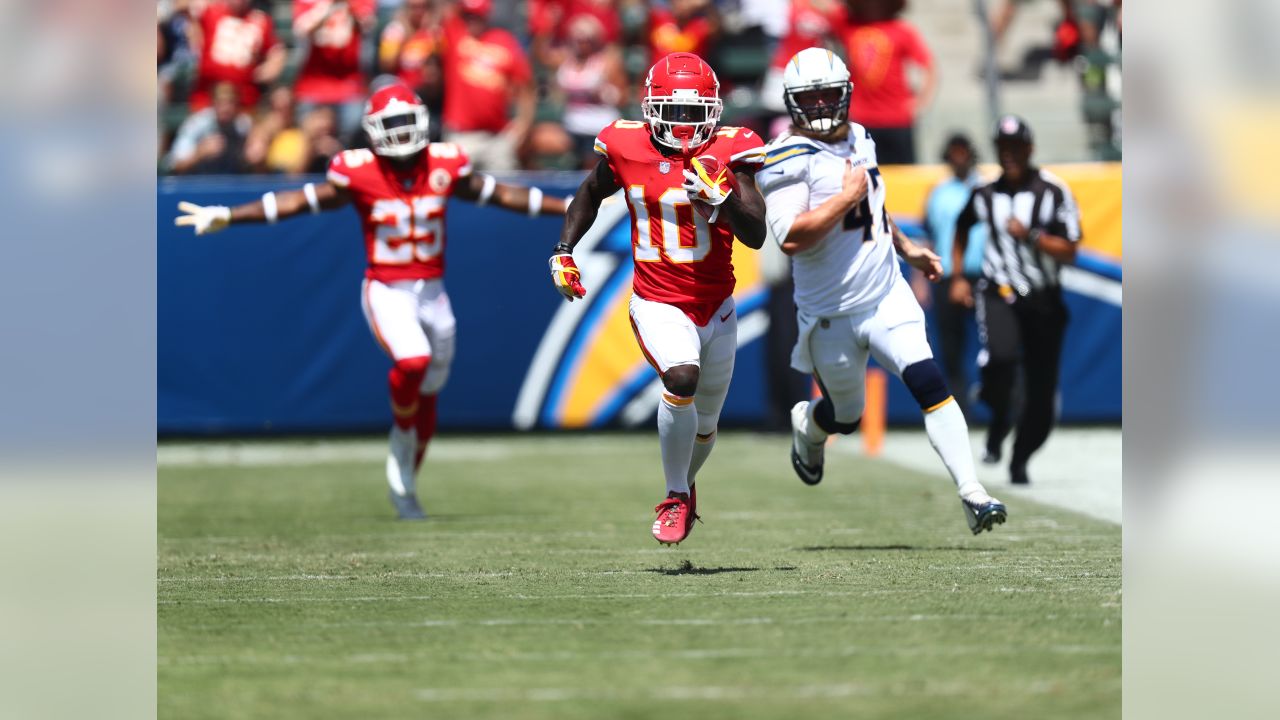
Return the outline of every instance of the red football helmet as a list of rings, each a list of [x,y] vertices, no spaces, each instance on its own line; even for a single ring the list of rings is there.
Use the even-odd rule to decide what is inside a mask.
[[[694,53],[676,52],[668,55],[652,67],[645,82],[645,95],[641,103],[642,115],[649,124],[653,136],[659,143],[684,152],[693,150],[709,141],[717,125],[724,105],[718,96],[719,82],[712,68]]]
[[[429,118],[425,105],[412,89],[401,83],[395,83],[374,92],[367,102],[362,125],[369,137],[373,151],[379,155],[390,157],[405,157],[421,151],[428,143]]]

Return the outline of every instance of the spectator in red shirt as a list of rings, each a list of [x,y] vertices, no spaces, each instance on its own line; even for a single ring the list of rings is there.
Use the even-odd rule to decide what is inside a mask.
[[[528,4],[528,24],[533,59],[544,67],[555,69],[573,52],[573,42],[570,37],[570,21],[586,14],[595,19],[603,29],[605,44],[615,44],[621,39],[622,27],[615,0],[530,0]]]
[[[851,4],[853,26],[847,36],[847,51],[854,89],[850,110],[851,118],[868,129],[876,143],[878,161],[883,164],[913,164],[916,160],[913,131],[915,115],[932,100],[936,84],[936,76],[931,55],[918,31],[911,25],[898,17],[905,8],[906,0],[854,0]],[[907,84],[906,69],[908,62],[920,68],[924,75],[922,87],[917,93]]]
[[[307,115],[318,106],[329,106],[334,109],[343,135],[352,132],[360,125],[365,100],[366,80],[360,66],[362,40],[366,31],[372,29],[376,19],[375,0],[293,0],[293,31],[296,38],[308,46],[306,59],[299,72],[294,88],[300,117]]]
[[[200,58],[195,85],[189,101],[192,112],[211,105],[210,90],[220,82],[231,83],[236,89],[242,108],[253,108],[260,98],[260,86],[273,82],[285,67],[286,51],[276,38],[271,18],[264,12],[252,8],[250,0],[223,0],[211,2],[197,15],[198,31],[193,33],[200,47]]]
[[[395,75],[417,92],[434,115],[438,116],[442,86],[440,62],[443,40],[437,8],[433,0],[405,0],[403,6],[383,30],[379,47],[379,65],[382,72]]]
[[[713,44],[719,33],[719,17],[713,4],[708,0],[671,0],[669,11],[657,5],[653,6],[650,11],[648,35],[652,64],[673,52],[691,52],[708,61]]]
[[[844,0],[791,0],[788,16],[788,29],[778,45],[762,90],[761,96],[768,109],[778,113],[785,112],[782,78],[786,63],[796,54],[809,47],[822,47],[833,50],[841,46],[848,31],[848,13]]]
[[[560,62],[555,74],[551,96],[564,107],[559,122],[539,124],[530,143],[532,153],[536,156],[571,152],[575,158],[575,165],[588,169],[594,166],[598,158],[594,151],[596,137],[604,127],[621,118],[619,107],[626,90],[626,73],[619,47],[605,42],[605,29],[592,14],[573,16],[569,24],[569,55]]]
[[[445,139],[460,145],[471,158],[475,167],[482,170],[510,170],[516,168],[516,153],[528,134],[534,118],[536,101],[529,62],[517,41],[509,32],[490,26],[491,0],[460,0],[457,12],[445,20],[444,86],[444,117]],[[515,117],[509,115],[514,103]]]

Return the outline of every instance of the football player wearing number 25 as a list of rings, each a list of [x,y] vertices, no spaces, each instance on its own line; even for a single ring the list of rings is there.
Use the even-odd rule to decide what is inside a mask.
[[[394,363],[388,374],[393,417],[386,471],[392,503],[401,519],[425,519],[416,491],[416,474],[436,426],[436,399],[448,376],[455,345],[455,319],[443,284],[446,204],[450,194],[482,206],[488,203],[533,217],[543,213],[564,214],[566,200],[544,196],[541,190],[498,183],[492,176],[472,172],[468,157],[456,144],[428,142],[429,119],[425,106],[409,87],[395,83],[371,95],[362,122],[373,149],[348,150],[332,158],[325,181],[289,191],[266,193],[262,199],[232,208],[179,203],[178,225],[192,227],[198,235],[218,231],[230,224],[271,222],[308,212],[315,213],[353,204],[362,221],[368,266],[362,289],[363,312],[375,339]]]
[[[558,289],[570,302],[586,294],[571,253],[592,224],[602,201],[622,188],[630,212],[635,273],[630,308],[631,324],[641,352],[659,374],[665,389],[658,411],[659,440],[667,493],[657,508],[652,533],[660,543],[671,545],[686,539],[696,518],[695,476],[712,451],[718,421],[731,378],[737,345],[732,252],[735,235],[746,246],[759,250],[766,236],[764,201],[754,184],[754,171],[764,160],[763,143],[757,135],[743,127],[717,127],[722,108],[718,81],[712,68],[692,53],[673,53],[658,61],[648,73],[641,107],[645,122],[620,120],[601,130],[594,146],[601,159],[579,188],[566,215],[564,230],[549,264]]]

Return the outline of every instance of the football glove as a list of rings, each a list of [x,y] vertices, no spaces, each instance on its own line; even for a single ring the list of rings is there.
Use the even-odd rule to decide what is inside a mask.
[[[721,205],[729,196],[732,192],[732,186],[728,183],[720,182],[716,184],[714,180],[707,182],[712,178],[705,178],[699,173],[685,169],[683,173],[685,180],[683,187],[691,198],[698,200],[714,207]]]
[[[231,213],[230,208],[225,206],[200,206],[190,202],[180,201],[177,208],[184,214],[175,219],[175,226],[192,226],[197,236],[222,230],[230,223]]]
[[[560,253],[549,258],[549,264],[552,277],[558,291],[571,302],[585,296],[586,291],[580,281],[580,272],[570,254]]]

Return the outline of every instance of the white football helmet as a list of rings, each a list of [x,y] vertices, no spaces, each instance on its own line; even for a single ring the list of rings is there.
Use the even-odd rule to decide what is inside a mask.
[[[784,101],[796,127],[821,134],[832,133],[847,122],[852,89],[849,70],[841,58],[827,49],[814,47],[803,50],[789,60],[783,73]]]

